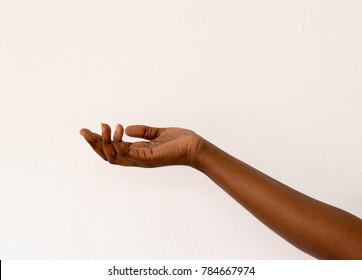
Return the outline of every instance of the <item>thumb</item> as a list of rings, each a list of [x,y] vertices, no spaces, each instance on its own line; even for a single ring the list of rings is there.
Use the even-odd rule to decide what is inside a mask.
[[[143,138],[148,140],[152,140],[158,137],[162,132],[166,130],[166,128],[159,128],[142,125],[132,125],[127,127],[125,132],[126,132],[127,135],[132,137]]]

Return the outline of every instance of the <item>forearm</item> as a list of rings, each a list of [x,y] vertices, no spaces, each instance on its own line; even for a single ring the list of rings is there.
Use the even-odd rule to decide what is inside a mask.
[[[200,153],[195,167],[202,171],[263,223],[295,246],[317,258],[330,259],[355,259],[362,258],[362,220],[355,216],[339,209],[314,199],[294,190],[233,157],[208,142]]]

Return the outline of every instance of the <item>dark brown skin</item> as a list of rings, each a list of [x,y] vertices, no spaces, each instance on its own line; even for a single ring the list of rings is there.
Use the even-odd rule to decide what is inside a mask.
[[[92,147],[97,154],[110,163],[125,166],[152,167],[158,167],[170,165],[186,165],[203,172],[264,224],[296,247],[317,258],[324,259],[362,259],[362,220],[355,216],[345,211],[314,199],[299,192],[268,176],[243,162],[233,157],[207,141],[192,131],[179,128],[157,128],[141,125],[127,127],[125,133],[129,136],[150,140],[131,143],[122,141],[124,130],[121,125],[117,125],[112,141],[110,127],[106,124],[102,124],[102,136],[83,128],[80,133]]]

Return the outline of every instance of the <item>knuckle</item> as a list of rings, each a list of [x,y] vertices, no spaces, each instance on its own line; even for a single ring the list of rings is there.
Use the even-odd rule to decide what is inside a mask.
[[[122,142],[115,142],[114,145],[116,150],[116,154],[114,155],[118,154],[120,156],[124,156],[126,152],[126,151]]]
[[[147,137],[149,133],[149,131],[148,126],[147,128],[146,126],[142,128],[142,138],[147,138]]]

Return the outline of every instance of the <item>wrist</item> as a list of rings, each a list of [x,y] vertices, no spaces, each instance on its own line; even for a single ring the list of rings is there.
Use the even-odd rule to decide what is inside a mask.
[[[199,147],[198,147],[196,155],[191,165],[194,168],[204,173],[208,165],[212,164],[212,161],[216,154],[220,151],[219,148],[214,145],[206,140],[202,138],[200,141]]]

